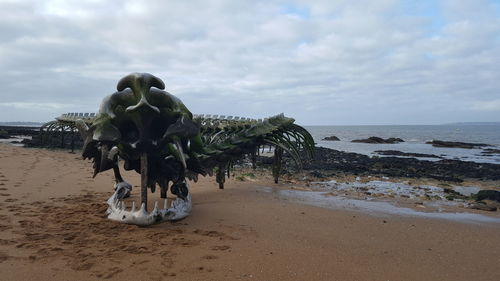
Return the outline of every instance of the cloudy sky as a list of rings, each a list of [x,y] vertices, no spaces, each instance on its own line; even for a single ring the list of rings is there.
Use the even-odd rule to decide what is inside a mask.
[[[433,124],[463,121],[500,121],[500,0],[400,1],[394,0],[244,1],[224,0],[202,1],[40,0],[0,0],[0,121],[47,121],[64,112],[95,112],[103,97],[114,92],[118,79],[132,72],[149,72],[163,79],[169,92],[180,97],[193,113],[234,115],[259,118],[283,112],[303,125],[324,124]]]

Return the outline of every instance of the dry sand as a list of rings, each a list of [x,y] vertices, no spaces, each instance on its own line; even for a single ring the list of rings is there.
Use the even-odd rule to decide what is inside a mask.
[[[500,226],[496,224],[470,224],[431,219],[391,216],[376,216],[344,210],[333,210],[293,203],[269,193],[258,191],[257,186],[277,186],[267,179],[253,182],[228,181],[225,190],[219,190],[213,178],[203,178],[191,187],[194,202],[193,213],[186,219],[173,223],[164,223],[144,228],[116,223],[105,219],[105,200],[111,195],[113,182],[111,173],[102,174],[92,180],[90,163],[80,159],[79,155],[66,152],[23,148],[0,144],[0,280],[247,280],[500,280]],[[139,182],[139,175],[125,172],[125,178],[136,186]],[[131,200],[138,200],[138,188],[134,189]],[[158,192],[149,196],[153,200],[160,197]]]

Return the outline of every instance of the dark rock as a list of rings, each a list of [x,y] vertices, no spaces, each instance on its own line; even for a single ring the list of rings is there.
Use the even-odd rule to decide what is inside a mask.
[[[317,178],[325,178],[325,176],[322,172],[315,170],[310,172],[309,171],[309,175]]]
[[[443,158],[441,157],[436,155],[430,154],[414,153],[410,153],[393,150],[379,150],[374,152],[380,155],[402,156],[413,157],[417,157],[436,158]]]
[[[491,200],[484,199],[486,200],[482,200],[478,202],[481,203],[483,203],[487,205],[488,206],[492,207],[496,207],[498,210],[500,207],[500,202]]]
[[[500,191],[492,190],[482,190],[477,193],[471,196],[477,201],[486,200],[492,200],[497,202],[500,203]]]
[[[468,208],[473,209],[481,210],[486,211],[495,211],[498,209],[497,206],[494,205],[489,202],[485,201],[478,201],[480,202],[476,202],[469,205]]]
[[[470,143],[460,142],[444,141],[438,140],[434,140],[432,141],[426,142],[426,144],[430,144],[435,147],[457,148],[463,148],[467,149],[478,148],[485,146],[489,146],[491,145],[480,143]]]
[[[273,164],[274,158],[275,157],[261,156],[257,156],[256,160],[258,164],[259,163],[265,165],[269,165]]]
[[[8,131],[1,129],[0,130],[0,139],[7,139],[11,138],[11,137],[8,132]]]
[[[340,139],[338,137],[334,136],[328,136],[330,137],[326,137],[321,140],[334,141],[340,141]]]
[[[446,193],[445,199],[446,197],[446,199],[451,201],[457,199],[469,199],[469,197],[462,194],[454,190],[448,188],[444,188],[444,193]]]
[[[500,154],[500,149],[495,149],[487,148],[489,149],[484,149],[481,153],[485,155],[486,156],[491,156],[495,154]]]
[[[401,142],[403,142],[405,141],[399,138],[391,138],[385,139],[378,137],[373,136],[366,139],[362,139],[352,140],[352,142],[361,143],[380,144],[393,144]]]
[[[3,131],[7,132],[10,136],[27,135],[34,135],[39,133],[39,127],[35,127],[25,126],[27,127],[21,126],[0,126],[0,132]]]
[[[314,170],[327,171],[322,173],[326,174],[334,173],[343,173],[354,174],[363,176],[376,175],[394,177],[404,177],[419,178],[423,177],[452,182],[461,182],[466,179],[496,180],[500,180],[500,164],[480,163],[456,160],[443,160],[435,161],[419,160],[415,158],[387,157],[371,157],[361,154],[345,152],[327,148],[319,147],[315,147],[315,159],[304,162],[303,168],[308,171]],[[285,154],[285,165],[291,171],[295,169],[295,164],[291,158]]]
[[[385,140],[386,142],[387,143],[391,143],[389,144],[404,142],[404,140],[400,138],[389,138]]]

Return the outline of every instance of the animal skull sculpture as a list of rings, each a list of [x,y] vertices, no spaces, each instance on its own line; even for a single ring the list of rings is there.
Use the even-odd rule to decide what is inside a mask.
[[[225,171],[231,162],[246,155],[254,155],[261,145],[271,145],[277,147],[276,151],[287,151],[297,163],[301,160],[301,149],[312,156],[314,141],[311,135],[303,128],[293,123],[295,119],[279,115],[261,120],[209,124],[205,120],[201,128],[201,119],[193,120],[193,116],[179,99],[163,90],[165,84],[158,78],[148,73],[133,73],[123,78],[118,82],[117,91],[103,99],[98,114],[89,127],[83,120],[78,120],[76,124],[84,140],[83,157],[92,159],[94,164],[94,175],[113,168],[116,182],[114,194],[108,200],[108,218],[129,224],[146,225],[165,220],[176,220],[186,217],[191,210],[191,197],[186,179],[196,180],[198,175],[212,174],[217,170],[217,180],[222,189],[225,176]],[[129,196],[133,187],[122,179],[118,166],[118,158],[124,159],[124,168],[141,174],[141,206],[137,211],[133,203],[131,210],[127,210],[122,199]],[[162,198],[166,198],[166,194],[170,183],[170,191],[177,196],[169,208],[166,199],[161,210],[157,203],[151,212],[147,212],[147,187],[154,193],[156,185],[160,186]],[[279,164],[281,157],[275,161]]]
[[[101,104],[98,115],[90,127],[80,120],[77,125],[85,141],[82,156],[94,160],[94,175],[110,169],[114,170],[116,179],[115,192],[108,201],[108,218],[130,224],[147,225],[164,220],[176,220],[187,216],[191,209],[191,198],[185,178],[187,169],[197,173],[205,174],[195,154],[202,149],[199,125],[193,121],[191,113],[178,98],[162,90],[166,87],[159,78],[147,73],[133,73],[121,79],[117,86],[117,92],[104,98]],[[133,170],[141,174],[141,208],[136,211],[134,205],[130,211],[126,210],[124,202],[119,200],[129,196],[132,186],[123,180],[118,170],[118,157],[124,160],[124,169]],[[172,182],[171,191],[177,198],[168,209],[166,198],[163,210],[159,209],[156,202],[153,212],[147,212],[147,186],[154,192],[156,184],[160,185],[162,198],[165,198],[169,182]]]

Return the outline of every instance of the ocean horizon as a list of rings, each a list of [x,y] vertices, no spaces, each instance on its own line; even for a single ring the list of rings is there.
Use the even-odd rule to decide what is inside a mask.
[[[373,156],[381,156],[374,152],[380,150],[397,150],[402,152],[432,154],[439,156],[445,159],[452,159],[457,160],[500,164],[500,155],[496,154],[492,155],[483,154],[483,148],[468,149],[456,148],[442,148],[434,147],[426,142],[436,140],[475,143],[482,143],[490,145],[484,148],[498,148],[500,145],[500,123],[488,124],[454,123],[455,124],[437,125],[359,125],[349,126],[345,125],[325,126],[303,126],[310,132],[318,146],[344,151],[358,153]],[[353,143],[352,140],[368,138],[373,136],[387,138],[393,137],[403,139],[404,142],[393,144],[377,144]],[[329,136],[337,136],[341,141],[327,141],[322,139]],[[440,158],[421,158],[418,159],[436,161]]]
[[[380,150],[395,150],[403,152],[412,153],[434,154],[445,159],[450,159],[475,162],[500,164],[500,154],[483,154],[483,148],[500,148],[500,122],[461,122],[438,125],[310,125],[304,126],[312,135],[317,146],[349,152],[358,153],[370,156],[377,156],[384,157],[374,152]],[[473,149],[451,148],[439,148],[425,143],[433,140],[437,140],[487,144],[491,146]],[[368,138],[373,136],[384,138],[401,138],[405,142],[393,144],[377,144],[353,143],[352,140]],[[15,121],[17,122],[0,122],[0,126],[24,126],[37,127],[42,126],[42,122]],[[329,136],[337,136],[341,141],[326,141],[322,139]],[[418,157],[418,159],[436,161],[441,158],[432,158]]]

